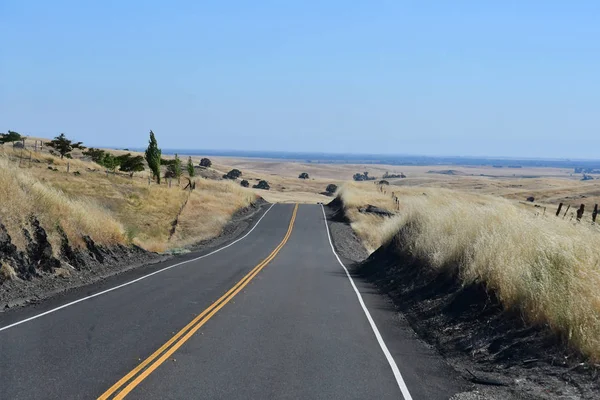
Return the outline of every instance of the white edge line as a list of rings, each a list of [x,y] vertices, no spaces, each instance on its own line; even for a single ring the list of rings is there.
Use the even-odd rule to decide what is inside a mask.
[[[250,231],[240,238],[227,245],[202,256],[175,264],[161,269],[128,282],[77,300],[73,301],[52,309],[17,322],[0,328],[0,332],[16,326],[55,312],[62,309],[76,304],[95,297],[99,296],[135,283],[152,276],[184,264],[196,261],[214,254],[231,246],[247,237],[258,225],[275,204],[272,204],[252,228]]]
[[[360,304],[367,318],[372,329],[383,352],[392,370],[403,396],[404,400],[412,400],[412,397],[393,357],[387,347],[382,337],[363,300],[362,297],[346,267],[342,262],[335,250],[327,222],[327,219],[323,205],[321,205],[329,241],[331,248],[337,260],[344,270],[356,294]]]

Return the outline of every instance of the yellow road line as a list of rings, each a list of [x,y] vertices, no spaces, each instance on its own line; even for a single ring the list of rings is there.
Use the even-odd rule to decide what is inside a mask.
[[[264,267],[274,259],[277,254],[289,239],[291,235],[297,212],[298,205],[296,204],[285,236],[281,243],[275,248],[271,254],[255,267],[235,285],[216,301],[195,318],[155,352],[116,383],[98,398],[98,400],[106,400],[127,382],[143,370],[145,371],[140,374],[113,399],[122,399],[159,366],[182,345],[201,327],[215,314],[249,283]],[[164,354],[145,370],[144,369],[157,358],[162,354]]]

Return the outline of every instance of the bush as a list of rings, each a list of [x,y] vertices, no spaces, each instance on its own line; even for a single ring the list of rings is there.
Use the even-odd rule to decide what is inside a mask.
[[[90,148],[85,151],[83,151],[83,155],[87,157],[89,157],[95,162],[99,164],[101,164],[102,160],[103,160],[105,155],[105,151],[100,149],[92,148]]]
[[[202,158],[200,162],[200,166],[208,168],[212,166],[212,163],[210,159],[206,158]]]
[[[309,179],[309,177],[308,173],[304,172],[300,174],[299,177],[301,179]]]
[[[229,179],[234,180],[238,178],[238,177],[242,175],[242,173],[240,170],[236,169],[233,169],[223,176],[224,179]]]
[[[249,182],[246,180],[242,180],[240,184],[243,187],[247,187],[245,188],[249,187]]]
[[[263,180],[260,180],[258,184],[254,185],[253,184],[253,188],[267,190],[271,189],[267,181]]]
[[[353,175],[353,179],[356,181],[363,181],[374,180],[377,178],[373,177],[369,177],[368,172],[363,172],[365,173],[357,173]]]
[[[334,194],[337,190],[338,189],[337,185],[333,184],[329,184],[326,188],[326,192],[331,193],[329,194]]]

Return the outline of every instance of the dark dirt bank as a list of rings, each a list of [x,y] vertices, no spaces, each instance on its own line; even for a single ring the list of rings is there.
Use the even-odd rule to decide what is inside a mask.
[[[24,232],[29,243],[25,251],[19,251],[13,244],[4,226],[0,223],[0,261],[11,266],[16,275],[9,279],[0,274],[0,312],[19,306],[38,302],[42,300],[65,292],[69,290],[91,284],[111,276],[136,268],[166,260],[175,256],[149,252],[137,246],[117,246],[109,248],[98,245],[88,236],[83,238],[86,245],[83,249],[73,248],[64,234],[61,248],[55,251],[47,239],[46,232],[36,219],[31,220],[31,229]],[[194,252],[203,252],[231,241],[243,234],[259,219],[268,204],[264,199],[259,199],[255,204],[240,210],[235,214],[219,236],[199,243],[186,250]]]
[[[420,338],[435,346],[451,365],[473,386],[471,391],[456,395],[453,399],[594,399],[600,398],[600,384],[598,380],[599,365],[586,362],[579,354],[568,350],[546,326],[531,326],[525,323],[519,312],[505,310],[496,297],[481,284],[462,287],[456,276],[441,276],[432,274],[427,266],[407,254],[399,254],[393,244],[380,248],[365,260],[357,256],[357,252],[347,252],[350,242],[362,250],[360,243],[345,220],[340,202],[333,201],[328,208],[332,228],[337,225],[346,225],[331,230],[336,248],[345,258],[356,262],[350,268],[356,276],[370,281],[391,298],[396,307],[407,319]]]

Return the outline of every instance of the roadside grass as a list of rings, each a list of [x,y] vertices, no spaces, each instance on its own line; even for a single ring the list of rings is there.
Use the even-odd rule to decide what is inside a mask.
[[[600,254],[600,233],[597,227],[586,223],[576,223],[549,215],[541,216],[507,199],[436,188],[390,187],[400,199],[400,209],[394,217],[386,218],[359,213],[358,207],[370,204],[393,210],[394,206],[390,196],[378,192],[373,184],[347,184],[339,192],[352,226],[371,252],[384,243],[392,242],[398,251],[424,261],[435,273],[456,272],[464,285],[482,282],[496,294],[506,309],[519,310],[530,323],[546,325],[573,347],[594,360],[600,360]]]
[[[29,227],[31,217],[35,216],[46,230],[50,242],[55,248],[59,248],[61,238],[59,228],[64,231],[72,244],[76,246],[83,246],[82,236],[89,235],[100,244],[109,245],[125,242],[123,226],[108,212],[102,207],[91,200],[71,198],[61,190],[38,179],[29,171],[17,168],[4,158],[0,158],[0,219],[13,239],[13,243],[22,249],[27,245],[23,232],[23,227]]]
[[[182,179],[180,185],[173,179],[172,186],[148,184],[147,171],[137,174],[132,178],[123,173],[107,174],[102,166],[83,159],[62,159],[47,153],[31,152],[31,163],[28,156],[21,161],[19,150],[6,145],[0,147],[0,218],[19,249],[24,249],[27,244],[22,229],[28,226],[31,215],[37,217],[47,233],[54,249],[60,249],[59,226],[64,230],[71,243],[77,247],[84,246],[82,235],[89,235],[97,244],[106,245],[133,243],[151,251],[163,252],[171,248],[184,246],[219,234],[235,211],[254,202],[256,197],[252,192],[225,181],[211,181],[196,177],[196,190],[191,193],[183,189],[188,179]],[[179,216],[179,222],[173,238],[169,240],[173,222]],[[189,200],[180,215],[181,207],[189,196]],[[66,172],[67,161],[70,165],[70,173]]]
[[[223,181],[215,181],[204,179],[196,179],[196,190],[191,193],[186,205],[181,213],[176,231],[169,243],[169,246],[184,247],[203,240],[218,236],[231,217],[236,211],[249,206],[256,201],[256,196],[252,191],[242,188],[237,182]]]

